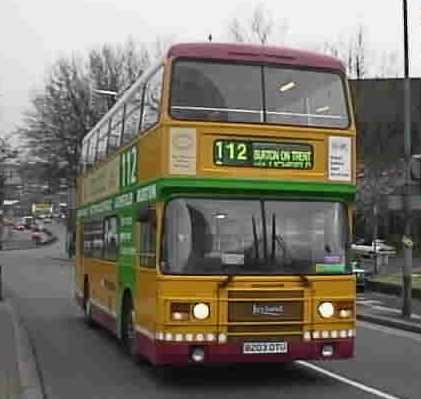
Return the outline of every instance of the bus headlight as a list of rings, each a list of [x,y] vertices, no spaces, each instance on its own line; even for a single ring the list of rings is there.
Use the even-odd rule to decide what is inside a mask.
[[[331,318],[334,314],[334,307],[332,303],[330,302],[321,302],[318,307],[318,311],[321,317],[326,318]]]
[[[209,317],[210,311],[209,305],[205,303],[198,303],[193,306],[193,315],[196,319],[201,320],[203,320]]]

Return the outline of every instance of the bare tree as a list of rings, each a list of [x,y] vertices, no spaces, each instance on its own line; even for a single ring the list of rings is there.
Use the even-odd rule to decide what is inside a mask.
[[[248,21],[241,22],[235,17],[228,26],[228,33],[233,41],[241,43],[256,43],[266,45],[274,39],[281,41],[287,30],[287,25],[284,20],[281,22],[277,21],[276,26],[280,26],[278,37],[274,38],[274,31],[275,23],[270,13],[260,4],[255,7],[251,16]]]
[[[246,37],[246,33],[244,32],[242,27],[240,23],[237,18],[234,18],[231,22],[228,28],[229,32],[229,34],[235,42],[242,43],[248,41],[248,38]]]
[[[399,71],[402,69],[398,55],[396,51],[386,51],[388,52],[383,52],[380,58],[378,69],[375,74],[375,77],[382,77],[397,78],[399,75]]]
[[[17,131],[24,139],[31,154],[47,161],[50,166],[46,171],[51,181],[57,181],[61,178],[65,178],[71,187],[78,172],[81,141],[86,134],[109,109],[115,103],[116,97],[93,97],[93,88],[110,91],[122,94],[140,75],[150,62],[149,53],[144,46],[140,45],[129,39],[124,45],[104,45],[89,52],[87,59],[75,56],[68,58],[61,58],[52,67],[46,80],[44,90],[32,98],[32,109],[26,113],[24,125]]]
[[[151,54],[152,54],[154,59],[158,59],[158,60],[163,58],[167,52],[169,48],[173,43],[173,41],[171,37],[161,36],[157,38],[156,39],[152,46]]]
[[[150,63],[150,58],[149,53],[145,47],[136,43],[133,39],[129,39],[124,45],[113,45],[105,44],[100,48],[91,50],[88,56],[88,64],[87,68],[91,86],[91,100],[96,116],[97,120],[112,107],[116,100],[118,95],[121,94],[130,87]],[[117,93],[117,96],[107,95],[109,96],[96,95],[96,90],[107,91]]]
[[[390,194],[398,187],[402,184],[402,172],[401,141],[395,124],[389,124],[379,124],[375,127],[372,123],[369,127],[359,129],[359,146],[360,157],[363,161],[361,170],[361,174],[358,178],[357,208],[376,231],[377,225],[376,209],[377,215],[381,214],[381,203],[384,196]]]
[[[3,206],[5,194],[4,191],[6,177],[3,172],[4,172],[4,167],[3,165],[7,160],[15,158],[17,156],[17,152],[10,143],[7,138],[0,137],[0,251],[2,248],[3,226]]]
[[[263,45],[267,44],[273,27],[273,21],[268,13],[265,12],[262,5],[256,7],[253,13],[250,25],[251,31],[253,35],[258,42]]]
[[[359,24],[355,32],[351,38],[349,44],[347,51],[348,53],[347,61],[347,65],[349,76],[359,79],[364,78],[366,75],[367,51],[365,41],[365,35],[363,26]]]
[[[0,136],[0,164],[9,159],[15,158],[17,154],[16,149],[14,149],[9,140],[8,137],[4,136]]]
[[[322,47],[322,51],[342,60],[346,67],[348,77],[358,79],[363,78],[367,75],[368,53],[366,45],[366,36],[364,28],[361,24],[359,24],[349,39],[347,43],[340,39],[335,42],[326,42]]]
[[[70,59],[63,58],[57,61],[51,70],[43,92],[35,96],[32,100],[33,109],[26,113],[23,127],[19,131],[31,153],[49,163],[50,167],[48,172],[57,178],[64,177],[72,181],[76,178],[77,170],[77,163],[80,152],[80,144],[83,137],[95,122],[95,115],[90,105],[89,80],[84,71],[82,60],[74,57]]]

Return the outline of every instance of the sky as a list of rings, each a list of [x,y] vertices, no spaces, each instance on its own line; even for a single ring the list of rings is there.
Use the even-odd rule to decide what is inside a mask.
[[[369,62],[369,74],[375,76],[382,72],[394,76],[402,74],[403,56],[402,0],[209,0],[0,0],[0,136],[12,133],[21,122],[22,113],[29,108],[31,95],[42,89],[47,70],[57,58],[75,53],[82,54],[92,48],[105,43],[124,43],[129,37],[151,45],[159,38],[172,42],[205,41],[211,32],[214,42],[229,42],[228,27],[234,18],[244,22],[249,20],[255,7],[260,5],[272,19],[274,28],[271,43],[300,48],[320,48],[325,43],[345,43],[360,24],[363,28]],[[421,0],[408,0],[409,13],[410,61],[410,76],[421,77]],[[397,54],[392,66],[385,65],[382,55],[387,52]]]

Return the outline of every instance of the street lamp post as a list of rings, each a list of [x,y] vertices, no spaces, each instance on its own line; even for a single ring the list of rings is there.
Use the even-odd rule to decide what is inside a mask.
[[[404,235],[402,240],[404,249],[404,263],[402,277],[403,288],[402,293],[402,316],[405,318],[410,318],[412,309],[412,300],[411,296],[412,286],[412,263],[413,261],[411,233],[411,211],[409,187],[411,176],[410,172],[411,150],[411,108],[410,85],[409,73],[408,44],[408,29],[407,0],[403,0],[403,13],[404,47],[404,143],[405,165],[405,176],[404,199],[403,203],[404,207],[404,216],[405,220],[404,231]]]

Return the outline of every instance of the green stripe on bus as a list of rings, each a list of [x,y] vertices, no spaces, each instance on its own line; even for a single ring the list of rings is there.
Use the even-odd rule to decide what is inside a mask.
[[[81,207],[78,211],[78,218],[88,218],[99,214],[126,207],[130,207],[143,202],[153,202],[157,200],[164,200],[173,194],[179,193],[194,194],[212,194],[253,195],[265,195],[284,196],[300,198],[304,197],[308,198],[353,201],[357,187],[350,184],[311,182],[298,182],[267,180],[198,178],[186,177],[172,177],[151,181],[146,184],[136,186],[124,193],[119,193],[110,198],[99,201],[95,203]]]
[[[223,192],[232,192],[241,190],[245,190],[249,193],[266,193],[293,195],[305,195],[307,194],[319,197],[339,197],[352,200],[356,191],[356,186],[349,184],[310,182],[294,182],[288,181],[237,179],[227,179],[175,177],[173,178],[167,178],[156,181],[159,197],[165,197],[166,192],[181,189],[186,192],[192,191],[196,192],[200,191]]]

